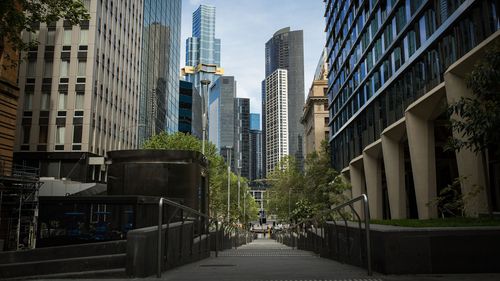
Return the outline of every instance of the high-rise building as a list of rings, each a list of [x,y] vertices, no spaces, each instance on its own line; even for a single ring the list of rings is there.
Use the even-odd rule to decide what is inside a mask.
[[[273,171],[283,157],[289,155],[289,141],[288,96],[288,83],[287,70],[283,69],[277,69],[266,78],[266,118],[265,122],[266,130],[266,165],[265,169],[267,174]]]
[[[458,133],[452,131],[446,109],[449,103],[471,94],[464,79],[487,48],[500,40],[499,2],[494,0],[418,1],[380,1],[360,6],[360,1],[326,1],[327,60],[329,64],[328,80],[329,84],[328,93],[331,133],[330,141],[333,166],[351,180],[353,197],[366,192],[370,201],[371,218],[415,218],[424,219],[438,216],[436,205],[428,203],[436,198],[440,190],[458,178],[468,178],[461,185],[462,194],[468,194],[477,186],[485,186],[486,179],[481,172],[484,168],[481,156],[466,149],[454,152],[446,150],[445,145],[451,136]],[[482,191],[465,204],[466,213],[473,216],[486,211],[486,192]],[[499,186],[491,191],[494,210],[500,208]]]
[[[263,168],[262,157],[262,133],[260,123],[260,115],[256,113],[250,113],[250,153],[249,164],[250,168],[249,173],[249,179],[251,180],[260,179],[264,177],[262,172]]]
[[[185,81],[181,80],[179,87],[179,124],[178,131],[195,136],[201,139],[202,135],[201,120],[201,98],[194,87],[192,83]]]
[[[303,163],[303,128],[300,122],[302,114],[304,102],[304,62],[303,39],[303,30],[292,31],[287,27],[277,31],[269,41],[265,44],[265,56],[266,78],[279,69],[287,70],[288,81],[286,81],[288,92],[288,136],[289,154],[295,157],[301,167]],[[269,134],[266,130],[264,135],[266,146]],[[267,124],[267,115],[263,113],[263,121]],[[266,154],[266,161],[270,158]],[[262,102],[267,104],[267,99]],[[267,162],[266,166],[271,166]],[[266,88],[266,96],[267,94],[267,86]]]
[[[180,31],[181,9],[182,5],[181,0],[168,1],[154,0],[144,1],[143,8],[143,17],[141,56],[140,72],[139,117],[139,145],[152,136],[163,131],[174,132],[178,130],[179,92],[180,58]]]
[[[241,176],[244,177],[249,178],[250,162],[250,111],[250,100],[247,98],[234,98],[234,143],[233,145],[235,154],[234,156],[236,161],[235,166],[236,169],[241,169],[240,172]]]
[[[80,182],[96,182],[105,180],[104,157],[109,150],[138,148],[138,128],[151,124],[141,124],[139,118],[139,102],[143,84],[141,80],[146,74],[151,92],[161,90],[162,97],[166,98],[167,126],[170,116],[177,125],[178,65],[174,62],[180,51],[173,50],[178,46],[180,21],[181,1],[147,1],[142,5],[128,1],[92,1],[83,1],[90,13],[90,20],[81,22],[79,26],[71,26],[65,20],[35,26],[35,33],[26,33],[22,36],[36,36],[40,43],[37,49],[27,53],[28,59],[20,65],[19,84],[21,95],[17,126],[15,153],[15,161],[40,168],[40,176],[71,179]],[[148,56],[143,55],[141,60],[141,50],[150,50],[157,59],[170,65],[166,67],[155,65]],[[152,38],[157,38],[170,46],[161,47]],[[170,59],[159,58],[164,48],[168,51],[166,55]],[[143,34],[149,31],[148,40],[143,40]],[[161,70],[165,70],[165,74],[152,73]]]
[[[322,142],[329,139],[329,121],[327,92],[328,86],[327,75],[326,52],[324,51],[321,56],[316,71],[305,105],[301,122],[304,126],[304,157],[315,151],[320,151]]]
[[[267,167],[266,162],[266,122],[266,94],[265,87],[266,83],[265,78],[261,83],[261,90],[262,118],[261,128],[262,132],[261,136],[262,142],[262,178],[266,178],[267,177],[266,168]]]
[[[0,46],[0,114],[1,118],[0,125],[0,177],[5,176],[11,176],[12,170],[14,143],[16,127],[16,123],[19,94],[19,89],[17,84],[18,76],[18,65],[12,65],[12,61],[8,58],[14,58],[18,57],[18,52],[14,51],[7,39],[8,38],[1,38]]]
[[[218,149],[222,156],[226,157],[226,150],[229,146],[234,150],[234,139],[235,117],[234,100],[236,96],[236,82],[233,76],[222,76],[213,83],[210,91],[209,104],[209,113],[208,113],[210,125],[208,131],[209,139]]]
[[[221,40],[215,37],[216,7],[205,5],[200,5],[198,9],[193,13],[192,28],[192,36],[186,40],[186,66],[183,71],[187,81],[192,82],[197,89],[201,92],[201,80],[208,80],[213,84],[224,72],[220,65],[220,56]]]

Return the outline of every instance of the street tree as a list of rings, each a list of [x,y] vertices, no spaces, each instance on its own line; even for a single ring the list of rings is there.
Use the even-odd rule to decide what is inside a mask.
[[[15,52],[22,51],[26,51],[36,46],[39,42],[35,39],[28,42],[23,41],[22,36],[22,31],[30,32],[34,31],[34,26],[38,23],[46,23],[55,22],[61,19],[67,20],[73,25],[77,25],[82,20],[86,20],[90,18],[88,13],[81,0],[2,0],[0,3],[0,55],[2,52],[5,56],[9,56],[9,52],[3,53],[4,44],[8,44]],[[13,65],[17,64],[17,58],[7,57],[7,59],[11,61]]]
[[[474,67],[466,79],[467,86],[472,92],[472,96],[468,97],[462,97],[457,101],[449,105],[448,111],[451,116],[451,125],[453,130],[459,134],[451,139],[449,144],[454,150],[469,149],[482,155],[484,170],[484,175],[487,180],[485,188],[488,199],[488,208],[491,215],[492,211],[492,199],[489,170],[490,158],[498,158],[500,137],[500,46],[498,44],[486,52],[485,58],[479,61]]]

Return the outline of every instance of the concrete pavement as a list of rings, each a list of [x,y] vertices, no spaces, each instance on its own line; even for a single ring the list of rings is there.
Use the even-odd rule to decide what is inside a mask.
[[[383,275],[375,273],[374,276],[367,276],[365,269],[344,264],[328,259],[321,258],[311,252],[293,249],[269,239],[258,239],[253,242],[237,249],[227,250],[219,253],[219,257],[213,256],[207,259],[170,270],[162,275],[161,280],[184,281],[182,280],[224,281],[228,280],[247,281],[300,281],[304,280],[327,281],[410,281],[474,281],[478,280],[491,281],[500,281],[500,274],[474,274],[452,275]],[[140,280],[160,280],[153,277]],[[123,279],[100,279],[109,281]],[[82,279],[88,281],[97,279]]]

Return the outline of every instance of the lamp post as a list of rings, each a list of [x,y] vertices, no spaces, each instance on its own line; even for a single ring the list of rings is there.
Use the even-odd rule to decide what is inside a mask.
[[[228,178],[228,187],[227,194],[228,192],[227,201],[227,220],[229,223],[230,219],[230,180],[231,160],[231,151],[232,147],[230,146],[225,146],[226,150],[228,162],[227,176]]]
[[[202,154],[205,154],[205,150],[206,132],[208,120],[207,112],[208,86],[210,85],[211,81],[207,79],[204,79],[200,81],[200,82],[202,86]]]

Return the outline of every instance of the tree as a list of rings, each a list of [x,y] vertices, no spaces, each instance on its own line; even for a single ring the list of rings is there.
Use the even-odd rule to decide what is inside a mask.
[[[477,63],[466,79],[467,87],[471,89],[473,95],[470,97],[462,97],[457,101],[449,105],[448,111],[451,116],[451,126],[454,131],[458,132],[459,136],[450,140],[450,145],[453,149],[458,150],[465,148],[482,154],[483,162],[485,168],[484,173],[486,181],[486,193],[488,197],[488,208],[491,215],[492,211],[492,203],[489,172],[489,163],[488,159],[491,152],[497,151],[500,140],[500,61],[500,45],[496,45],[486,52],[485,58]]]
[[[221,219],[227,220],[227,166],[221,156],[217,153],[217,149],[214,144],[207,141],[205,143],[205,155],[209,163],[208,171],[209,179],[209,191],[210,203],[209,207],[211,216],[216,216]],[[153,136],[143,144],[143,149],[160,149],[183,150],[189,150],[201,152],[202,146],[202,141],[191,135],[179,132],[172,134],[165,132]],[[237,192],[234,191],[237,184],[237,177],[234,173],[230,173],[230,178],[232,190],[231,193],[231,201],[230,212],[232,220],[246,221],[243,217],[243,207],[240,203],[240,209],[237,208]],[[257,210],[257,204],[252,196],[247,196],[247,220],[251,220],[256,218]],[[246,178],[241,178],[241,194],[246,194],[249,190]]]
[[[43,22],[55,22],[62,18],[69,21],[73,25],[77,25],[82,20],[86,20],[90,18],[88,13],[81,0],[2,0],[0,3],[0,54],[2,54],[4,42],[11,45],[14,51],[26,51],[38,44],[36,40],[25,42],[22,39],[21,34],[23,30],[30,32],[34,31],[33,26],[38,23]],[[7,58],[15,64],[18,58]]]
[[[275,170],[271,173],[267,179],[270,185],[269,193],[270,203],[268,207],[268,211],[274,213],[280,218],[288,221],[292,220],[298,222],[305,220],[313,220],[317,222],[323,221],[329,213],[325,212],[332,206],[337,205],[347,200],[344,192],[351,187],[342,181],[338,173],[331,166],[328,142],[324,141],[320,151],[311,153],[306,157],[305,168],[304,172],[299,171],[297,164],[294,158],[290,156],[283,158]]]

